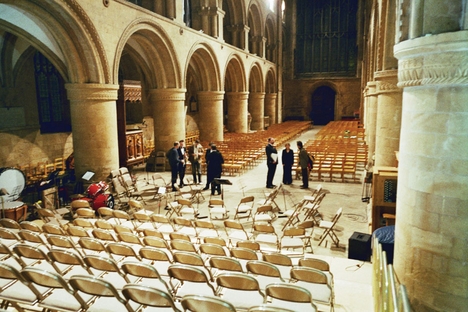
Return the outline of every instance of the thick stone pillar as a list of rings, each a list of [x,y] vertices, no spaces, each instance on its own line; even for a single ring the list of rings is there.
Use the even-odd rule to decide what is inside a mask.
[[[248,110],[252,117],[251,126],[251,130],[264,130],[264,106],[265,92],[253,92],[255,93],[250,93],[248,103]]]
[[[365,114],[365,128],[366,142],[368,146],[368,162],[371,162],[374,156],[375,150],[376,123],[377,119],[377,95],[375,91],[376,89],[376,83],[370,80],[367,84],[365,99],[365,105],[366,109]]]
[[[73,134],[73,144],[75,164],[75,172],[78,179],[87,171],[91,171],[95,173],[93,180],[105,180],[112,170],[119,168],[119,158],[117,124],[117,111],[116,102],[119,85],[95,84],[66,84],[67,96],[70,101],[71,119]]]
[[[228,131],[236,133],[247,133],[249,129],[248,128],[248,102],[249,92],[228,92],[226,94],[228,102],[228,121],[227,125]]]
[[[276,110],[277,104],[276,106],[277,94],[275,93],[268,93],[266,94],[265,95],[265,99],[264,103],[265,107],[265,116],[269,116],[270,124],[271,125],[276,124],[277,122],[277,108]]]
[[[197,93],[199,109],[199,113],[202,117],[199,121],[200,139],[206,141],[221,141],[224,139],[223,122],[223,107],[224,91],[203,91]]]
[[[402,116],[397,197],[394,267],[400,282],[406,286],[413,311],[465,311],[468,304],[468,105],[468,31],[459,31],[423,37],[401,42],[395,46],[395,55],[399,61],[399,86],[403,88],[403,112]]]
[[[397,70],[387,70],[374,73],[374,77],[376,81],[377,107],[376,135],[375,140],[375,166],[396,166],[396,156],[395,152],[399,150],[401,121],[402,99],[402,90],[397,87]]]
[[[166,151],[173,147],[174,142],[185,138],[186,132],[186,116],[185,103],[186,89],[152,89],[150,92],[150,102],[153,109],[155,146],[155,150],[160,151]]]

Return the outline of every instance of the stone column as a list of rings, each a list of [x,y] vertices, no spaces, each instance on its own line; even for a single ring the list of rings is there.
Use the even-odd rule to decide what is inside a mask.
[[[248,128],[248,102],[249,92],[228,92],[226,94],[228,102],[228,123],[227,125],[228,131],[236,133],[247,133],[249,129]]]
[[[375,73],[374,77],[376,81],[377,107],[376,135],[375,140],[375,166],[396,166],[396,157],[395,152],[399,150],[401,121],[402,99],[402,90],[397,87],[397,70],[388,70]]]
[[[376,83],[370,80],[367,84],[365,97],[366,113],[365,122],[365,126],[366,142],[368,146],[368,162],[372,162],[374,156],[375,150],[376,123],[377,119],[377,95],[375,91],[376,89]]]
[[[395,55],[399,61],[398,72],[399,81],[398,85],[403,88],[403,102],[398,179],[394,267],[400,282],[406,286],[413,311],[465,311],[468,304],[468,109],[468,34],[465,30],[423,37],[401,42],[395,46]]]
[[[95,84],[66,84],[67,96],[70,101],[71,121],[73,132],[73,144],[75,163],[75,172],[78,180],[87,171],[91,171],[95,173],[93,180],[105,180],[112,170],[119,168],[119,157],[117,127],[117,111],[116,102],[119,85]]]
[[[199,113],[201,117],[199,120],[200,140],[209,141],[222,141],[224,137],[223,124],[223,107],[224,91],[203,91],[197,93],[199,109]]]
[[[251,130],[264,130],[264,105],[265,93],[263,92],[253,92],[255,93],[250,93],[248,103],[248,110],[250,113],[252,117],[251,128]]]
[[[243,49],[246,51],[250,50],[249,49],[249,36],[250,28],[246,25],[244,25],[242,30],[240,34],[241,46],[238,47],[242,49]]]
[[[186,114],[185,103],[186,89],[152,89],[150,92],[150,102],[153,109],[155,146],[155,150],[160,151],[166,151],[173,147],[174,142],[185,138],[186,132]]]
[[[276,124],[277,122],[277,112],[276,107],[277,107],[276,103],[277,95],[276,93],[266,93],[265,96],[264,107],[265,105],[265,115],[269,117],[270,121],[270,125]]]

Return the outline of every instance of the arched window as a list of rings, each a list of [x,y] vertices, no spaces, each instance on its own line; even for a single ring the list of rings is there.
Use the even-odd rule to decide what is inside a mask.
[[[298,0],[297,5],[297,42],[295,58],[295,69],[296,73],[299,77],[316,76],[355,76],[357,68],[357,27],[356,22],[357,18],[358,0]]]
[[[64,85],[64,80],[60,74],[50,61],[39,52],[37,52],[34,56],[36,91],[39,114],[40,129],[42,133],[71,132],[70,106],[66,96],[66,91]]]

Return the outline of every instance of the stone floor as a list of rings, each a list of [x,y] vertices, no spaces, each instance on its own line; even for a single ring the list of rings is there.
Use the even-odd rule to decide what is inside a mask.
[[[294,180],[292,185],[284,185],[276,198],[276,202],[282,210],[290,209],[306,195],[310,193],[318,184],[322,184],[323,189],[326,193],[319,210],[324,220],[330,220],[341,206],[343,209],[343,213],[334,229],[339,239],[339,246],[335,246],[329,238],[318,246],[321,229],[315,228],[312,236],[313,253],[307,253],[305,257],[315,257],[327,260],[330,264],[335,277],[335,293],[336,311],[372,311],[371,263],[362,261],[348,259],[348,241],[354,232],[369,233],[367,210],[367,203],[362,201],[363,187],[362,183],[339,183],[310,180],[309,190],[300,189],[301,180]],[[237,176],[222,176],[230,181],[233,185],[225,185],[223,191],[223,199],[232,219],[236,207],[241,197],[251,195],[255,196],[255,202],[265,198],[265,194],[272,190],[265,188],[267,168],[265,160],[261,160],[257,166]],[[145,172],[145,168],[141,166],[133,169],[132,173],[138,177],[137,182],[140,188],[151,188],[151,177],[154,172]],[[309,139],[313,139],[320,127],[316,127],[299,136],[290,142],[294,150],[298,139],[305,142]],[[203,191],[205,199],[196,205],[201,215],[208,215],[208,201],[210,197],[210,191]],[[164,206],[152,200],[150,196],[145,198],[148,209],[161,213],[165,213]],[[273,223],[280,236],[286,218],[277,218]],[[279,165],[273,183],[280,186],[282,179],[282,169]],[[242,219],[244,225],[249,231],[251,228],[251,220]],[[166,181],[170,181],[170,172],[160,172]],[[217,225],[222,226],[222,221],[213,221]],[[277,146],[278,152],[282,150],[284,146]],[[221,196],[213,196],[213,198],[221,198]],[[191,177],[188,171],[186,177]],[[201,179],[205,181],[206,175]]]

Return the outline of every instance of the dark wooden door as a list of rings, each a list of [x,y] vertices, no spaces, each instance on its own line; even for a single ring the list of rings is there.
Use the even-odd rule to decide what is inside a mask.
[[[335,106],[335,100],[336,92],[332,88],[325,86],[321,86],[314,91],[312,95],[312,99],[311,108],[309,116],[315,125],[325,125],[334,120]]]

